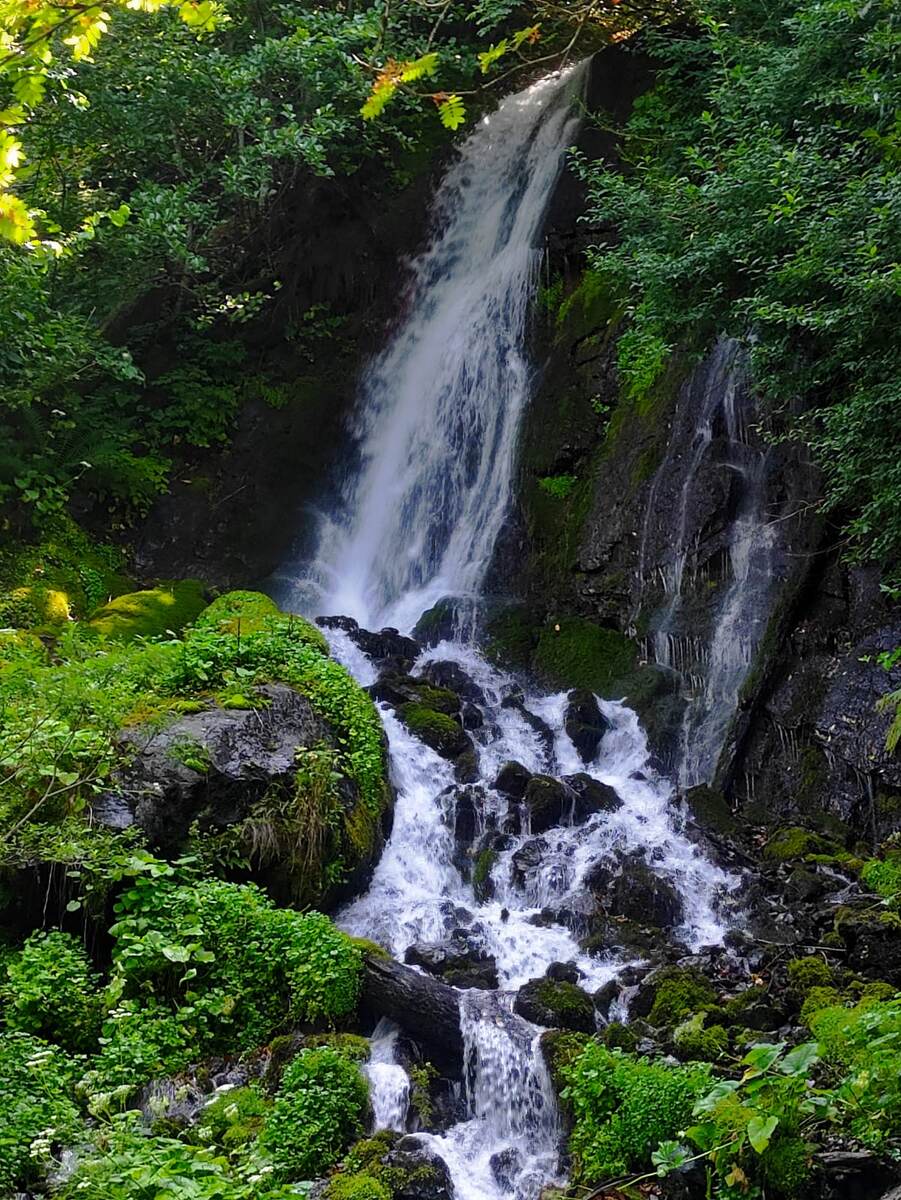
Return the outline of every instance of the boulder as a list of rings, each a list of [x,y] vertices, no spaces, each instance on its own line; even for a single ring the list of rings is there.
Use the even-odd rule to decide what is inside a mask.
[[[586,689],[574,689],[569,695],[564,717],[564,727],[566,732],[583,761],[588,764],[594,761],[597,756],[602,738],[610,727],[610,722],[602,715],[597,699],[594,694]]]
[[[411,638],[401,634],[395,629],[390,627],[374,632],[363,629],[351,618],[342,616],[318,617],[316,623],[325,628],[336,628],[345,631],[351,639],[377,666],[385,662],[412,664],[422,651],[419,644]]]
[[[563,781],[573,794],[572,820],[574,825],[580,824],[598,812],[613,812],[622,807],[622,799],[613,787],[593,778],[585,773],[580,773],[564,777]]]
[[[404,955],[406,963],[419,967],[459,988],[495,989],[498,985],[498,976],[495,960],[484,948],[458,930],[453,936],[442,941],[429,943],[417,943],[409,947]]]
[[[548,849],[548,842],[540,836],[529,840],[512,855],[513,881],[519,888],[524,886],[529,876],[538,870]]]
[[[447,689],[474,704],[481,705],[485,703],[485,696],[482,690],[457,662],[440,660],[427,663],[423,668],[421,674],[423,678],[436,687]]]
[[[455,1192],[448,1167],[440,1157],[427,1149],[415,1135],[409,1135],[402,1138],[382,1159],[383,1165],[389,1169],[392,1181],[392,1200],[454,1200]]]
[[[514,761],[508,761],[501,769],[493,785],[498,792],[515,800],[522,800],[532,775],[522,764]]]
[[[417,622],[412,632],[416,640],[424,647],[432,647],[445,640],[453,640],[458,626],[458,604],[454,599],[447,597],[440,600],[422,615]]]
[[[625,918],[670,931],[684,920],[684,906],[676,888],[670,881],[656,874],[640,852],[634,851],[622,857],[618,864],[604,860],[591,868],[584,880],[585,885],[597,898],[601,911],[619,918]]]
[[[454,692],[446,688],[435,686],[422,679],[397,671],[387,671],[382,673],[374,684],[368,689],[374,699],[386,703],[397,710],[407,702],[423,706],[430,710],[452,716],[459,714],[461,707],[460,697]]]
[[[574,796],[565,783],[547,775],[535,775],[529,781],[524,794],[524,801],[529,814],[531,832],[542,833],[555,826],[561,825],[569,819],[572,810]]]
[[[563,1028],[584,1033],[594,1033],[596,1028],[595,1011],[591,996],[572,982],[558,981],[546,977],[531,980],[520,988],[514,1002],[514,1012],[534,1024],[550,1028]]]
[[[408,702],[400,705],[397,710],[398,716],[413,734],[443,757],[454,760],[474,749],[472,741],[456,718],[418,702]],[[473,782],[477,775],[477,762],[474,774],[472,760],[462,764],[456,776],[462,782]]]
[[[463,1052],[463,1041],[460,1027],[459,994],[454,987],[440,979],[400,963],[382,954],[371,952],[364,955],[362,992],[366,1009],[375,1017],[388,1017],[414,1038],[428,1047],[431,1055],[440,1063],[457,1063]]]

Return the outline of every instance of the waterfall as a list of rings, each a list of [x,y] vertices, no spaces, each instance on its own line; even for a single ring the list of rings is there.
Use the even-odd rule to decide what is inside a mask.
[[[544,1186],[560,1181],[560,1130],[553,1091],[539,1047],[540,1030],[512,1011],[517,988],[543,976],[551,963],[566,964],[589,992],[612,979],[623,964],[616,956],[587,953],[579,940],[591,869],[636,853],[677,899],[676,936],[693,949],[723,939],[721,900],[734,884],[681,830],[674,812],[672,785],[655,771],[637,715],[620,703],[599,702],[605,733],[591,762],[578,752],[565,728],[566,694],[546,695],[489,663],[474,644],[458,637],[422,651],[412,668],[414,677],[436,662],[466,673],[472,692],[470,729],[477,760],[477,834],[497,835],[488,883],[477,897],[452,833],[461,796],[453,764],[414,736],[387,704],[381,704],[396,800],[392,832],[366,892],[344,907],[337,920],[350,933],[376,940],[401,959],[413,945],[460,937],[493,967],[498,987],[459,991],[466,1117],[442,1134],[416,1135],[449,1165],[456,1200],[536,1200]],[[573,100],[584,84],[584,70],[576,67],[508,98],[470,136],[437,192],[434,242],[414,266],[416,285],[406,318],[363,382],[354,434],[356,449],[336,511],[323,523],[314,562],[287,564],[276,583],[281,602],[314,614],[349,614],[369,628],[390,624],[407,631],[436,600],[449,595],[475,602],[511,501],[520,418],[529,396],[531,374],[524,347],[540,256],[536,246],[564,153],[576,129]],[[516,806],[494,786],[500,768],[512,759],[531,772],[572,777],[615,792],[617,803],[576,823],[571,812],[536,838],[524,805]],[[378,1027],[368,1070],[377,1126],[403,1127],[408,1095],[391,1028]],[[374,683],[378,670],[346,629],[328,625],[332,652],[364,686]]]
[[[653,623],[652,646],[654,660],[682,674],[688,686],[687,703],[679,741],[676,769],[682,788],[712,780],[744,680],[766,627],[777,581],[775,525],[768,520],[766,479],[767,451],[752,440],[748,426],[756,408],[744,354],[738,342],[722,338],[685,393],[665,463],[657,474],[649,496],[639,570],[644,577],[648,521],[659,505],[658,486],[669,468],[677,469],[680,485],[675,527],[671,534],[673,556],[663,569],[664,606]],[[695,563],[699,530],[692,527],[693,506],[700,490],[710,485],[711,475],[726,479],[732,514],[720,536],[725,569],[705,635],[682,632],[687,595],[692,588],[714,582],[700,574]]]
[[[540,234],[547,205],[578,124],[572,102],[585,83],[582,67],[546,79],[507,100],[474,130],[440,187],[434,204],[436,233],[429,249],[415,263],[411,309],[397,336],[371,367],[363,383],[353,437],[359,455],[345,481],[337,515],[323,521],[313,567],[291,565],[278,584],[282,601],[310,611],[351,615],[367,627],[410,627],[424,610],[445,595],[476,596],[508,510],[520,422],[529,393],[531,373],[523,348],[529,309],[541,266]]]

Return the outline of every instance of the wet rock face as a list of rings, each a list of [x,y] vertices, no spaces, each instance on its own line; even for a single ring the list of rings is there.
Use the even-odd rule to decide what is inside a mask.
[[[401,671],[410,667],[420,653],[420,648],[417,642],[392,628],[386,628],[376,632],[363,629],[353,618],[342,616],[317,617],[317,624],[325,628],[339,629],[347,633],[351,639],[372,661],[379,668],[389,667]]]
[[[498,986],[498,976],[495,960],[480,944],[478,940],[461,930],[448,939],[432,943],[417,943],[406,950],[405,961],[443,979],[455,987],[493,989]]]
[[[586,887],[596,896],[601,911],[668,930],[674,929],[684,918],[683,904],[676,888],[671,882],[655,873],[640,852],[634,852],[623,857],[617,866],[603,861],[591,870],[585,880]]]
[[[515,800],[521,800],[525,795],[526,789],[532,777],[531,773],[522,764],[511,761],[504,765],[495,780],[493,785],[496,790]]]
[[[564,727],[585,765],[590,764],[597,756],[603,736],[610,727],[610,723],[602,714],[596,698],[591,692],[585,689],[577,689],[570,692],[564,718]]]
[[[396,1147],[383,1158],[384,1165],[397,1171],[399,1183],[391,1189],[394,1200],[454,1200],[455,1192],[448,1168],[441,1158],[427,1150],[415,1135],[408,1135],[400,1140]]]
[[[105,803],[114,809],[113,796],[118,803],[118,823],[128,823],[122,808],[130,812],[132,821],[145,830],[153,844],[171,850],[183,841],[193,820],[216,829],[236,822],[272,785],[289,784],[294,776],[297,749],[331,742],[331,733],[303,695],[285,685],[268,685],[257,689],[262,707],[245,710],[227,710],[216,707],[184,716],[160,731],[140,727],[123,734],[120,745],[131,762],[120,773],[114,793]]]

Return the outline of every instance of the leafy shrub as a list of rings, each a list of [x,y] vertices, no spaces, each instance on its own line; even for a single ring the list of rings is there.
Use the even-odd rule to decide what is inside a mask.
[[[94,1048],[100,1028],[100,1011],[99,982],[81,945],[68,934],[55,931],[33,933],[7,967],[5,983],[0,988],[0,996],[5,1006],[4,1017],[8,1028],[41,1036],[73,1051],[88,1051]]]
[[[861,872],[861,878],[866,885],[881,896],[887,899],[891,899],[901,893],[901,856],[894,856],[889,858],[869,860],[864,866]]]
[[[194,1139],[203,1143],[214,1144],[230,1154],[241,1151],[259,1136],[271,1107],[271,1102],[256,1085],[251,1084],[226,1091],[218,1095],[204,1108],[199,1122],[192,1132]]]
[[[286,1068],[274,1106],[263,1136],[263,1144],[270,1151],[278,1173],[285,1179],[309,1179],[321,1174],[337,1162],[353,1140],[362,1132],[368,1101],[368,1086],[357,1065],[332,1048],[303,1050]]]
[[[539,480],[539,487],[550,496],[562,500],[569,497],[578,481],[577,477],[572,475],[545,476]]]
[[[573,1154],[577,1181],[588,1183],[650,1166],[650,1153],[657,1143],[674,1137],[688,1122],[694,1102],[709,1083],[709,1068],[698,1064],[682,1067],[673,1067],[626,1055],[617,1050],[609,1050],[592,1040],[571,1066],[563,1068],[567,1083],[563,1095],[572,1108],[574,1124],[570,1145]]]
[[[326,1200],[391,1200],[392,1194],[384,1184],[372,1176],[367,1174],[345,1175],[341,1174],[334,1177],[330,1182],[326,1192]]]
[[[25,1033],[0,1033],[0,1189],[7,1194],[26,1189],[37,1177],[42,1153],[47,1156],[54,1145],[70,1141],[77,1137],[81,1124],[79,1113],[73,1098],[73,1081],[80,1068],[79,1060],[69,1058],[59,1049]]]

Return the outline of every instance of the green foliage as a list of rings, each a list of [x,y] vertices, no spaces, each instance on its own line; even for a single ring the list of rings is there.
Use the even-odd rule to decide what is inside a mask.
[[[581,165],[590,190],[590,218],[609,234],[592,259],[628,298],[630,325],[619,356],[628,392],[640,395],[658,370],[668,345],[702,349],[723,333],[748,340],[756,382],[769,401],[769,429],[778,436],[787,431],[806,439],[826,475],[826,508],[843,519],[851,555],[882,562],[891,576],[901,560],[901,464],[895,451],[894,424],[899,402],[898,298],[895,225],[899,190],[899,78],[894,3],[886,0],[861,8],[844,0],[805,0],[772,8],[754,0],[704,0],[694,25],[645,36],[643,47],[656,59],[657,85],[637,103],[625,133],[626,172],[598,163]]]
[[[573,1111],[574,1125],[570,1141],[576,1181],[588,1184],[649,1167],[651,1150],[660,1142],[674,1137],[688,1122],[694,1102],[709,1083],[708,1068],[699,1064],[683,1067],[667,1066],[606,1049],[593,1040],[565,1072],[567,1086],[563,1094]]]
[[[20,951],[7,963],[5,980],[0,986],[3,1017],[8,1029],[37,1035],[75,1052],[86,1052],[94,1049],[100,1029],[100,1007],[99,982],[81,945],[67,933],[55,932],[36,932],[29,937]]]
[[[384,1184],[369,1174],[362,1174],[346,1175],[342,1174],[333,1177],[328,1186],[326,1193],[327,1200],[391,1200],[392,1194]]]
[[[549,495],[557,499],[564,500],[571,494],[578,481],[577,477],[572,475],[559,475],[557,476],[550,476],[539,479],[539,487]]]
[[[303,1050],[286,1068],[262,1141],[271,1153],[278,1175],[285,1179],[308,1179],[322,1174],[340,1158],[355,1137],[360,1135],[368,1102],[368,1086],[357,1065],[332,1048]]]
[[[78,1136],[81,1124],[73,1093],[73,1081],[79,1070],[79,1062],[59,1049],[25,1033],[0,1031],[0,1179],[0,1189],[9,1194],[25,1189],[37,1178],[43,1160],[48,1158],[53,1144],[69,1142]]]
[[[728,1048],[728,1034],[723,1026],[715,1024],[705,1028],[705,1014],[701,1012],[677,1025],[673,1033],[673,1043],[681,1059],[692,1061],[716,1061]]]
[[[896,855],[885,859],[873,859],[864,864],[861,873],[861,880],[871,889],[887,900],[892,900],[901,893],[901,856]]]
[[[127,641],[139,637],[155,637],[170,633],[177,633],[196,619],[206,606],[205,585],[197,580],[183,580],[160,584],[152,589],[119,595],[92,614],[89,625],[103,637]]]
[[[199,1143],[218,1147],[231,1156],[242,1153],[248,1145],[255,1141],[264,1127],[266,1117],[271,1109],[272,1102],[257,1085],[252,1084],[219,1093],[204,1109],[200,1121],[192,1133]]]

